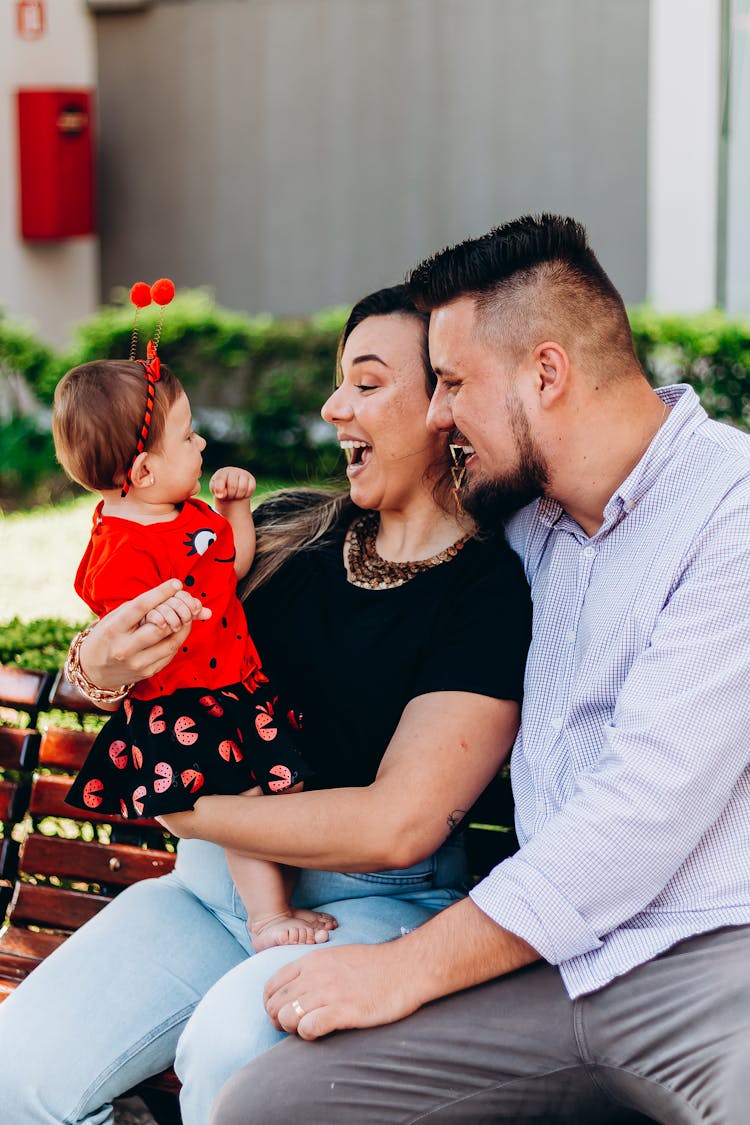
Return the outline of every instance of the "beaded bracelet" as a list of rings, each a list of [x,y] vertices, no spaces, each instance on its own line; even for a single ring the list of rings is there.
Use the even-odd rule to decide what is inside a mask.
[[[125,684],[115,689],[102,689],[89,680],[80,665],[80,647],[95,625],[90,625],[78,633],[71,642],[64,668],[66,679],[94,704],[107,704],[119,702],[127,696],[134,686],[136,682]]]

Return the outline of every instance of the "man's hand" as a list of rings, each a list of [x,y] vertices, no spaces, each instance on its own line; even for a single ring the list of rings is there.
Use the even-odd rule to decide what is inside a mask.
[[[405,1018],[427,1002],[497,977],[537,960],[540,954],[524,941],[495,923],[468,898],[464,898],[399,939],[377,945],[348,945],[314,952],[282,968],[268,980],[264,992],[264,1005],[274,1025],[305,1039],[314,1039],[336,1030],[377,1026]]]
[[[256,489],[256,481],[253,475],[243,468],[229,466],[217,470],[213,475],[209,483],[210,490],[215,500],[232,503],[236,501],[249,500],[253,495]]]
[[[410,989],[408,975],[398,971],[398,948],[400,940],[380,945],[351,945],[315,951],[279,970],[267,982],[264,993],[266,1011],[276,1027],[310,1041],[336,1030],[370,1027],[394,1022],[414,1012],[422,1003]]]

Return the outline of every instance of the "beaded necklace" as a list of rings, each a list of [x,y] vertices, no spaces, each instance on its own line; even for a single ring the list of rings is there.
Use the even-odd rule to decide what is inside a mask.
[[[443,551],[427,559],[410,562],[396,562],[384,559],[377,552],[376,539],[380,524],[379,512],[366,512],[352,523],[347,534],[348,552],[348,581],[355,586],[370,589],[387,589],[402,585],[418,574],[435,567],[457,555],[471,536],[465,535]]]

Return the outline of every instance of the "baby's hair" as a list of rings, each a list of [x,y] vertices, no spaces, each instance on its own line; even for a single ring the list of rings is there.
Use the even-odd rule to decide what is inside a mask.
[[[148,386],[143,364],[128,360],[100,360],[78,366],[66,373],[56,387],[53,408],[53,434],[57,458],[68,475],[91,492],[120,488],[135,453],[144,417]],[[154,405],[146,449],[158,449],[163,435],[166,416],[184,388],[167,366],[162,363],[160,379],[156,385]]]

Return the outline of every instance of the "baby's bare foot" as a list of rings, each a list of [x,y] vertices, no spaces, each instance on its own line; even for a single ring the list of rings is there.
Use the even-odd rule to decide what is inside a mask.
[[[255,919],[248,922],[248,929],[256,952],[275,946],[291,944],[318,944],[328,941],[328,931],[337,927],[337,922],[331,915],[315,911],[290,909],[289,911]]]

